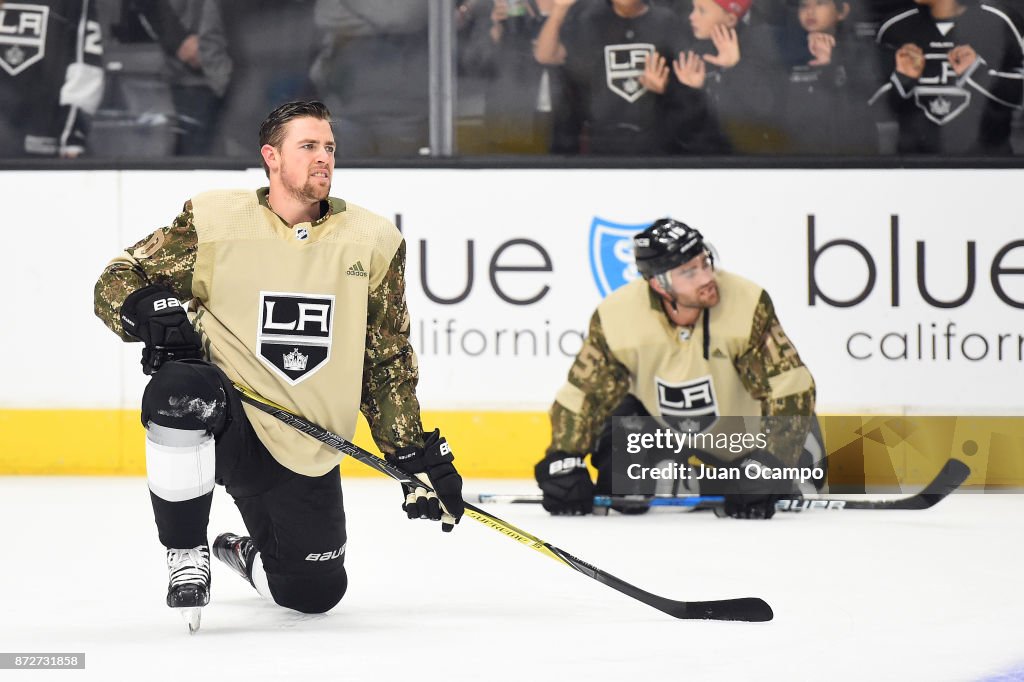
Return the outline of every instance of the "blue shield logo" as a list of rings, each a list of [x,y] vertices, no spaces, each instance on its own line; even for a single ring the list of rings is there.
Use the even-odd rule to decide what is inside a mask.
[[[598,289],[603,297],[622,286],[639,277],[633,257],[632,236],[646,228],[649,224],[635,225],[627,225],[610,222],[596,216],[592,221],[589,238],[589,252],[592,274]]]

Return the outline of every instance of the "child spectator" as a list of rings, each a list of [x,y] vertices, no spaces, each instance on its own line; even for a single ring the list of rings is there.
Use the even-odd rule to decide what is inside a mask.
[[[690,50],[680,54],[672,65],[678,83],[692,89],[703,89],[707,96],[711,119],[716,119],[735,151],[747,153],[775,152],[781,149],[781,137],[773,121],[778,105],[778,91],[773,85],[773,79],[780,67],[774,30],[769,25],[747,26],[740,22],[751,8],[752,0],[694,0],[689,20],[696,41]]]
[[[916,0],[918,6],[891,18],[880,27],[876,40],[885,50],[894,69],[888,80],[871,98],[872,105],[892,107],[899,124],[898,151],[904,153],[981,154],[990,155],[1011,154],[1010,136],[1013,111],[1021,109],[1024,90],[1024,54],[1018,29],[1005,11],[987,3],[975,4],[969,0]]]
[[[877,78],[876,53],[847,30],[845,21],[850,15],[850,4],[841,0],[801,0],[797,12],[799,30],[793,32],[785,53],[787,62],[786,84],[780,110],[780,124],[787,137],[787,151],[798,153],[839,154],[875,154],[878,150],[878,138],[875,123],[867,103]]]

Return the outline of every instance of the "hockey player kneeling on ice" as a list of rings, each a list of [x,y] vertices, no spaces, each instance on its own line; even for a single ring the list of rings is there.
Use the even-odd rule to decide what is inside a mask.
[[[270,187],[248,191],[215,191],[193,196],[173,223],[128,248],[105,268],[95,288],[96,314],[125,341],[143,341],[143,372],[153,375],[143,397],[142,421],[146,429],[147,475],[159,538],[167,549],[169,606],[194,610],[210,601],[210,556],[207,529],[214,484],[223,485],[239,507],[248,535],[220,534],[213,543],[213,554],[277,604],[306,613],[326,612],[338,603],[347,590],[345,516],[339,470],[340,453],[262,412],[243,405],[232,383],[243,385],[350,440],[359,410],[367,419],[375,442],[390,462],[408,472],[428,477],[437,494],[403,487],[402,507],[409,517],[434,519],[449,532],[463,515],[462,484],[450,447],[437,430],[424,434],[416,395],[417,361],[408,339],[409,322],[404,283],[405,243],[396,227],[384,218],[330,195],[335,149],[329,113],[320,102],[292,102],[274,110],[260,128],[261,152]]]
[[[668,217],[657,221],[634,237],[634,255],[640,278],[611,293],[592,314],[587,337],[551,409],[552,440],[544,458],[535,466],[535,476],[542,491],[544,508],[554,514],[589,514],[593,509],[594,495],[617,495],[633,492],[613,489],[613,418],[646,417],[681,434],[707,432],[722,416],[759,417],[764,440],[738,453],[701,452],[692,477],[675,493],[725,494],[724,514],[741,518],[771,518],[780,495],[799,494],[798,481],[771,477],[786,468],[824,466],[820,448],[804,448],[814,421],[815,388],[813,379],[781,326],[768,293],[754,283],[715,267],[714,253],[698,231]],[[717,479],[694,480],[701,468],[742,472],[741,478],[724,483]],[[588,453],[598,473],[595,487],[584,459]],[[813,482],[820,489],[824,478]]]

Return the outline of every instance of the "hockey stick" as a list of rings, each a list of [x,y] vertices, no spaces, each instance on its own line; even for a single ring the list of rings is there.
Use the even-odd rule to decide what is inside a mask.
[[[660,611],[679,619],[703,619],[760,622],[772,620],[773,616],[772,608],[761,598],[740,598],[710,601],[676,601],[649,593],[577,558],[567,552],[528,533],[468,503],[465,507],[465,515],[595,580]],[[339,436],[254,393],[245,387],[234,384],[244,402],[280,420],[288,425],[400,482],[431,489],[429,485]]]
[[[694,508],[693,509],[713,508],[724,501],[724,496],[703,496],[699,495],[677,496],[656,496],[652,497],[640,495],[595,495],[593,501],[594,507],[610,507],[614,504],[641,504],[653,507],[658,506]],[[481,504],[503,503],[508,504],[541,504],[543,495],[538,494],[529,494],[523,495],[507,494],[481,493],[467,496],[469,500]]]
[[[922,510],[932,507],[959,487],[970,474],[970,469],[964,462],[950,458],[929,484],[918,493],[892,500],[873,500],[845,499],[819,495],[781,498],[776,504],[776,512],[797,512],[820,509],[838,510],[847,509],[874,510],[884,509],[893,510]],[[695,495],[691,496],[655,496],[645,501],[649,507],[681,507],[694,509],[713,508],[724,505],[724,497]],[[470,497],[480,503],[541,504],[542,496],[537,494],[523,495],[488,494],[484,493]],[[631,495],[627,496],[594,496],[594,507],[609,507],[615,504],[638,504],[643,500],[642,496]]]

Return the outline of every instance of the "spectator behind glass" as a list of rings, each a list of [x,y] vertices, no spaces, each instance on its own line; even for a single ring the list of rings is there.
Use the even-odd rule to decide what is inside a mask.
[[[499,153],[546,153],[551,145],[552,110],[559,91],[560,72],[553,75],[533,58],[534,41],[554,0],[481,0],[469,7],[469,28],[461,53],[462,68],[467,74],[480,75],[487,79],[485,94],[484,126],[488,139],[487,151]]]
[[[138,14],[146,30],[163,47],[167,76],[176,116],[175,154],[197,156],[212,154],[218,120],[223,98],[230,82],[233,65],[226,45],[227,41],[218,0],[131,0],[122,6]],[[122,32],[130,27],[122,18]]]
[[[226,46],[233,65],[231,79],[223,101],[216,137],[218,150],[231,157],[251,158],[255,135],[266,112],[290,101],[310,98],[312,91],[308,76],[314,54],[315,44],[312,38],[313,14],[312,0],[212,0],[219,5],[226,36]]]
[[[707,94],[710,108],[735,151],[746,153],[778,152],[784,148],[782,137],[775,124],[780,101],[778,78],[781,68],[775,31],[767,24],[748,26],[741,21],[751,8],[752,0],[694,0],[689,20],[696,41],[690,50],[680,54],[673,64],[673,71],[679,83],[694,89],[704,89]]]
[[[875,122],[867,103],[878,77],[877,55],[871,44],[860,41],[847,30],[845,21],[850,13],[850,3],[837,0],[801,0],[796,13],[800,28],[787,33],[788,43],[783,50],[788,62],[780,118],[787,141],[786,151],[797,153],[840,154],[874,154],[878,152],[878,137]]]
[[[588,128],[588,144],[580,149],[594,154],[617,155],[669,154],[676,150],[668,130],[669,100],[647,86],[653,85],[645,71],[650,59],[651,69],[656,70],[659,56],[661,61],[678,50],[682,35],[681,27],[672,12],[662,7],[652,7],[642,0],[592,0],[578,3],[574,0],[555,0],[550,14],[543,26],[535,44],[535,58],[543,65],[564,65],[569,89]]]
[[[414,2],[386,2],[379,0],[317,0],[315,7],[315,27],[324,33],[323,42],[310,75],[323,100],[335,114],[333,126],[339,152],[349,158],[380,156],[395,157],[418,155],[429,143],[429,92],[428,3],[422,0]]]
[[[987,3],[979,5],[958,0],[916,0],[919,6],[893,17],[883,24],[877,35],[877,42],[886,52],[886,62],[895,66],[888,80],[870,99],[875,106],[889,106],[895,112],[899,126],[898,149],[900,153],[978,154],[997,155],[1012,153],[1010,138],[1012,114],[1022,107],[1024,64],[1020,34],[1006,12]]]
[[[85,152],[87,132],[86,115],[95,114],[103,94],[102,41],[94,5],[88,0],[48,0],[31,4],[0,1],[0,138],[0,158],[55,156],[74,158]]]
[[[177,155],[207,155],[211,154],[223,98],[230,82],[233,65],[227,50],[225,31],[218,0],[158,0],[162,13],[171,14],[178,20],[175,25],[181,27],[182,33],[170,36],[170,41],[161,40],[166,52],[172,95],[179,126],[175,151]]]

